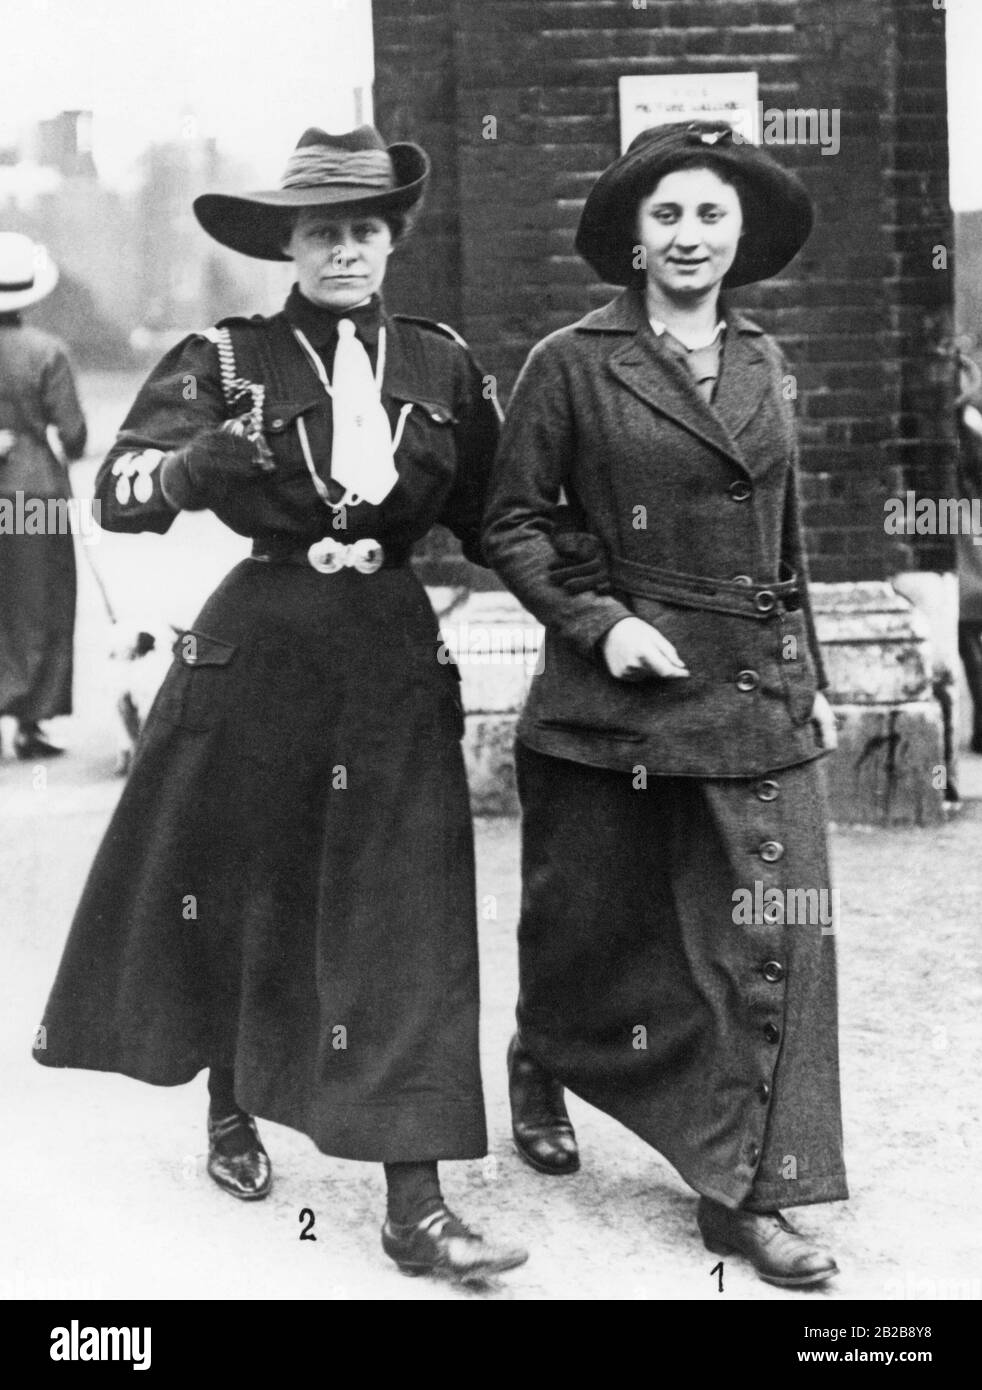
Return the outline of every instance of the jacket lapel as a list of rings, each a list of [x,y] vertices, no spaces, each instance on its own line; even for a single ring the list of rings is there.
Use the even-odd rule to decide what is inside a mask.
[[[731,438],[736,442],[745,427],[759,411],[766,394],[772,368],[759,342],[761,332],[754,324],[738,315],[730,315],[724,341],[719,380],[711,408],[719,417]]]
[[[745,460],[715,409],[702,399],[684,363],[662,345],[647,323],[635,336],[612,353],[608,362],[611,372],[629,390],[661,415],[669,417],[706,443],[723,452],[745,470],[749,471]]]
[[[748,474],[754,470],[738,444],[738,435],[758,411],[768,386],[769,361],[756,341],[762,331],[740,315],[730,314],[724,341],[720,377],[714,403],[705,402],[683,362],[663,345],[649,325],[639,296],[629,289],[603,308],[587,316],[578,326],[582,331],[624,335],[608,359],[608,367],[617,380],[651,408],[677,422],[694,435],[726,455]]]

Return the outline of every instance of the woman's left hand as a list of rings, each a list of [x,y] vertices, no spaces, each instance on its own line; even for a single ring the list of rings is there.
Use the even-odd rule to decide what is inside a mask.
[[[824,749],[831,751],[838,747],[837,726],[836,716],[829,702],[823,693],[817,691],[810,718],[816,724],[821,744]]]

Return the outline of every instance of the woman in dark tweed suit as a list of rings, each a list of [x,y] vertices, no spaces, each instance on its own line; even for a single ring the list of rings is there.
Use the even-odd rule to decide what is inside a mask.
[[[524,821],[518,1032],[509,1053],[514,1132],[520,1153],[541,1172],[572,1173],[580,1163],[563,1101],[563,1086],[622,1121],[664,1154],[700,1195],[698,1223],[710,1250],[745,1254],[765,1280],[792,1287],[821,1283],[837,1271],[834,1261],[791,1228],[781,1208],[845,1198],[837,1060],[835,968],[820,760],[835,738],[809,603],[796,488],[797,456],[790,381],[779,347],[754,322],[721,306],[720,289],[774,276],[793,258],[811,230],[811,203],[801,183],[723,124],[682,123],[647,131],[599,178],[584,207],[576,247],[603,279],[626,287],[614,301],[534,348],[515,389],[500,444],[485,531],[485,553],[511,589],[546,627],[545,657],[518,727],[517,765]],[[556,582],[557,561],[580,547],[586,562],[580,578]]]

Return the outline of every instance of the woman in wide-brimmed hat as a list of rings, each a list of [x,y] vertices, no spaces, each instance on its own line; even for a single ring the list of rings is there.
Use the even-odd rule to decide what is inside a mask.
[[[57,284],[58,270],[46,250],[21,233],[0,232],[0,595],[0,715],[17,719],[14,754],[24,760],[53,757],[63,751],[46,738],[40,721],[71,713],[76,576],[72,535],[66,530],[44,528],[18,535],[16,518],[32,515],[28,502],[40,502],[46,516],[53,515],[47,502],[65,503],[71,495],[66,471],[48,443],[47,428],[56,427],[64,453],[70,461],[79,458],[85,449],[86,428],[66,350],[61,340],[23,322],[22,312],[45,298]]]
[[[564,1086],[622,1121],[665,1155],[700,1195],[697,1221],[711,1251],[743,1253],[766,1280],[793,1288],[820,1283],[836,1272],[832,1259],[789,1226],[782,1208],[845,1198],[837,1065],[835,969],[820,758],[836,739],[809,602],[798,502],[791,380],[779,347],[755,323],[723,306],[720,290],[778,274],[801,248],[812,225],[811,203],[802,183],[724,124],[697,121],[649,129],[598,180],[585,203],[575,245],[600,277],[625,288],[614,301],[537,345],[523,370],[506,416],[486,524],[485,553],[506,582],[546,627],[546,649],[518,728],[517,768],[524,815],[518,1032],[508,1053],[514,1136],[521,1155],[544,1174],[571,1174],[580,1160],[563,1098]]]
[[[45,1016],[41,1063],[117,1071],[155,1084],[180,1084],[209,1068],[209,1173],[226,1192],[247,1201],[267,1195],[272,1172],[253,1117],[264,1117],[306,1133],[325,1154],[384,1163],[389,1190],[383,1248],[407,1273],[441,1270],[469,1278],[521,1264],[526,1253],[474,1235],[444,1205],[436,1161],[482,1157],[487,1145],[478,1052],[478,976],[472,831],[460,742],[463,724],[457,667],[442,660],[435,615],[409,563],[411,547],[439,521],[455,531],[470,558],[480,563],[479,528],[498,429],[497,409],[465,344],[441,324],[386,313],[380,295],[388,261],[424,191],[429,161],[414,144],[386,145],[371,126],[338,137],[311,128],[298,143],[279,189],[238,196],[208,193],[194,204],[201,225],[222,244],[249,256],[294,262],[297,279],[282,311],[268,318],[234,318],[178,344],[148,377],[97,477],[103,525],[116,531],[167,531],[181,508],[208,508],[253,542],[253,554],[229,574],[175,646],[175,659],[141,738],[129,781],[86,885]]]

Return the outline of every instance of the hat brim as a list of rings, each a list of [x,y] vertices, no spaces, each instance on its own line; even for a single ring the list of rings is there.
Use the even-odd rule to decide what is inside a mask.
[[[633,251],[637,243],[636,218],[639,203],[680,159],[692,157],[705,165],[736,176],[748,196],[743,197],[744,230],[736,257],[721,285],[726,289],[765,280],[779,273],[801,249],[811,232],[814,214],[811,197],[801,181],[758,147],[747,143],[699,146],[665,142],[628,151],[599,176],[584,205],[575,241],[577,251],[606,283],[622,285],[632,284],[638,272],[632,267]]]
[[[29,307],[46,297],[57,285],[59,278],[59,269],[43,246],[35,246],[35,264],[33,285],[25,289],[10,291],[0,289],[0,313],[11,313]]]
[[[212,193],[200,195],[193,203],[195,216],[205,231],[220,244],[249,256],[266,260],[285,261],[290,259],[282,248],[289,238],[296,211],[303,208],[324,207],[339,211],[344,209],[379,215],[408,212],[421,200],[430,174],[429,158],[420,147],[410,143],[399,143],[388,147],[396,179],[395,188],[372,193],[363,186],[323,185],[259,191],[236,195]]]

